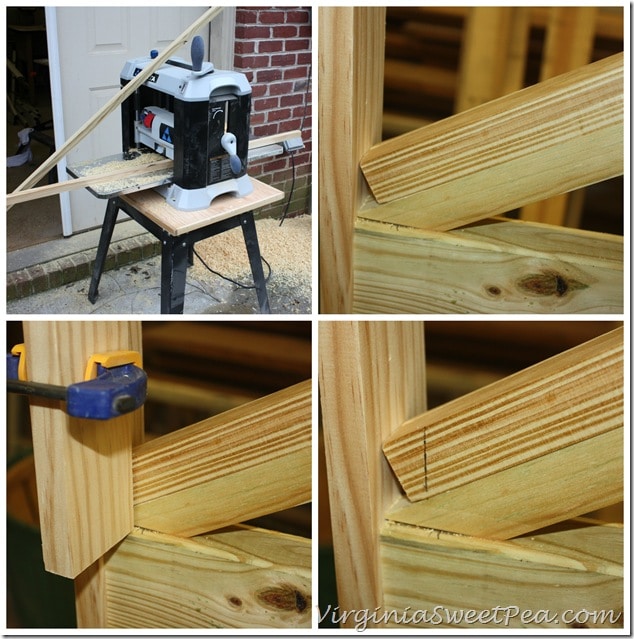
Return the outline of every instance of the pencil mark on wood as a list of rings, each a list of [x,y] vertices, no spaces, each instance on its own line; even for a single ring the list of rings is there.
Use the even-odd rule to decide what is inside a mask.
[[[427,469],[427,448],[426,431],[426,427],[423,430],[423,451],[424,473],[424,490],[426,491],[428,490]]]

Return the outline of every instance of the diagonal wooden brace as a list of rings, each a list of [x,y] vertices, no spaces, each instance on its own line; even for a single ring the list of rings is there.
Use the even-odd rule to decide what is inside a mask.
[[[409,420],[384,443],[384,452],[413,505],[402,504],[389,516],[397,520],[477,536],[502,539],[523,533],[621,501],[623,488],[623,329],[617,329],[577,347]]]

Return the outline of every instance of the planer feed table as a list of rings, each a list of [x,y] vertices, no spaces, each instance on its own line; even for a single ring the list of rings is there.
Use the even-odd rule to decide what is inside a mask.
[[[100,199],[108,199],[117,195],[121,195],[169,184],[173,178],[173,173],[171,162],[167,160],[160,154],[148,150],[128,160],[125,153],[120,153],[66,167],[70,176],[77,179],[96,177],[111,173],[121,176],[106,182],[93,182],[86,187],[91,194]],[[151,170],[158,163],[156,170],[146,173],[141,171]],[[129,171],[129,175],[124,174]]]

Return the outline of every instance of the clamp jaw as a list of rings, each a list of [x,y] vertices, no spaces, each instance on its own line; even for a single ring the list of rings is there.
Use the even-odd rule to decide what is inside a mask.
[[[132,351],[115,351],[93,355],[90,359],[86,368],[84,381],[65,387],[26,381],[27,375],[23,344],[14,347],[7,357],[7,389],[11,392],[66,401],[66,411],[70,416],[87,419],[108,420],[133,411],[141,407],[145,402],[147,391],[147,376],[141,367],[141,358],[139,353]]]

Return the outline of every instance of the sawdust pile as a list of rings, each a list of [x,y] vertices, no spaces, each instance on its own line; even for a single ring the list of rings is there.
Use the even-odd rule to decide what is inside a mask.
[[[282,226],[277,219],[265,218],[256,220],[256,227],[261,254],[271,267],[271,283],[295,291],[298,296],[310,301],[312,288],[312,223],[310,214],[284,220]],[[196,243],[196,251],[209,267],[224,276],[245,284],[253,282],[242,231],[240,227]],[[202,281],[214,277],[196,257],[190,274]],[[264,264],[264,275],[268,275],[268,267]]]

